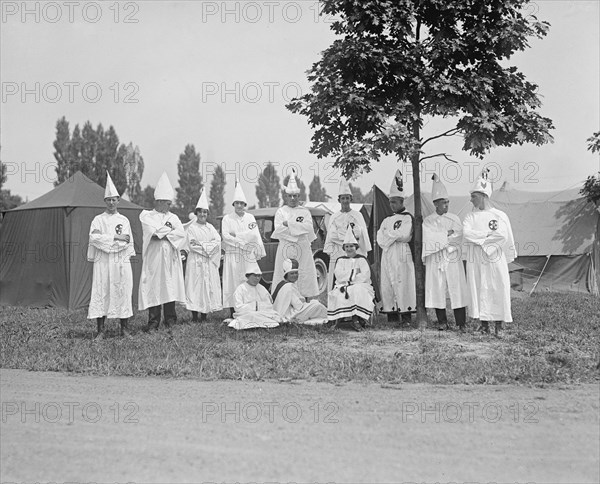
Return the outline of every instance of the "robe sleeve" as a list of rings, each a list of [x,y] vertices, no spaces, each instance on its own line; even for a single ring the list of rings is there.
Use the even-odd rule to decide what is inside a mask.
[[[294,236],[290,233],[289,222],[286,217],[284,211],[282,207],[276,211],[274,222],[274,230],[270,238],[281,240],[280,241],[284,240],[290,242],[297,242],[299,237]],[[287,221],[288,225],[287,227],[282,224]]]
[[[222,223],[222,239],[223,245],[227,248],[242,248],[244,244],[244,240],[236,236],[231,235],[231,231],[236,232],[231,226],[231,222],[229,217],[224,217]]]
[[[463,222],[463,234],[464,240],[470,243],[481,246],[485,243],[487,236],[488,231],[475,230],[474,225],[474,218],[471,212],[465,218]]]
[[[355,266],[354,273],[352,280],[352,282],[361,283],[366,283],[371,284],[371,273],[370,268],[368,262],[365,258],[361,257],[357,259]]]
[[[98,218],[94,218],[90,227],[89,240],[89,245],[103,252],[108,253],[115,252],[118,245],[114,238],[113,234],[108,234],[102,233],[102,227],[100,222]]]
[[[298,238],[303,235],[307,235],[310,242],[316,238],[314,230],[312,217],[309,210],[303,208],[299,210],[294,210],[294,212],[288,221],[289,229],[290,234]]]
[[[166,235],[167,240],[169,241],[175,250],[179,250],[184,245],[185,241],[185,231],[181,222],[176,214],[172,214],[167,220],[173,225],[172,229]],[[167,229],[169,229],[167,225],[163,226]]]
[[[331,216],[327,229],[327,233],[326,238],[324,245],[324,252],[330,255],[335,252],[335,245],[341,245],[344,239],[340,239],[338,231],[339,229],[338,225],[339,211]]]
[[[354,217],[356,224],[359,229],[358,237],[359,247],[365,252],[365,256],[372,249],[371,243],[368,234],[368,229],[365,222],[364,217],[358,212],[358,217]]]
[[[274,309],[279,313],[281,317],[287,317],[288,310],[292,305],[292,293],[291,288],[292,284],[288,282],[280,289],[275,300],[273,304]]]
[[[436,227],[434,221],[428,217],[423,221],[423,242],[422,259],[424,262],[426,257],[441,251],[448,246],[449,241],[446,228],[442,230],[438,227]]]
[[[236,313],[243,315],[257,310],[257,301],[249,301],[247,295],[245,283],[241,283],[236,289],[233,295],[234,308]]]

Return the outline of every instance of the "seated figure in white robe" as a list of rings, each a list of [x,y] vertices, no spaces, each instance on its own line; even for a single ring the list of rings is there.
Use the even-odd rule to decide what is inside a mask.
[[[308,302],[301,294],[296,283],[299,277],[299,264],[297,260],[293,259],[285,259],[283,264],[284,280],[280,282],[273,293],[274,305],[274,309],[283,317],[285,321],[310,325],[317,325],[327,323],[327,308],[317,300],[312,300]]]
[[[349,228],[343,245],[346,255],[337,260],[334,272],[334,286],[328,295],[328,319],[336,323],[349,321],[353,330],[360,331],[365,327],[374,310],[374,292],[371,282],[371,276],[369,264],[366,258],[358,254],[357,250],[359,246],[350,228]]]
[[[262,272],[256,262],[249,262],[247,266],[245,275],[247,280],[238,286],[233,295],[234,309],[233,320],[227,319],[228,326],[237,330],[256,328],[271,328],[279,326],[284,320],[280,315],[273,307],[271,296],[265,287],[259,283],[262,275]]]

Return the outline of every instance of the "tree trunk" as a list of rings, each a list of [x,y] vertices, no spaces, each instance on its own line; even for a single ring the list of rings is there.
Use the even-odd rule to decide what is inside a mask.
[[[411,157],[414,193],[414,217],[415,221],[414,232],[414,261],[416,284],[417,322],[420,328],[425,328],[427,324],[427,315],[425,307],[425,274],[424,265],[422,261],[422,225],[423,219],[421,205],[420,166],[420,154],[416,151]],[[416,140],[420,140],[420,131],[418,121],[413,122],[413,135]]]

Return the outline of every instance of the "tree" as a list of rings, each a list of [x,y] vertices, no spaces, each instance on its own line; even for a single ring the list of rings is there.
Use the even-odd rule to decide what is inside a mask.
[[[325,188],[321,184],[320,177],[316,175],[313,178],[313,179],[309,185],[309,197],[310,201],[321,202],[327,202],[327,200],[331,198],[326,192]]]
[[[307,116],[309,124],[315,128],[311,149],[318,157],[335,156],[334,166],[340,168],[346,178],[371,170],[371,164],[383,155],[393,154],[400,161],[412,164],[415,206],[415,263],[417,298],[417,319],[422,326],[426,321],[424,302],[424,268],[421,261],[422,245],[422,216],[420,198],[420,162],[437,156],[455,162],[445,151],[424,156],[426,146],[438,139],[455,135],[463,136],[463,150],[482,159],[493,147],[527,143],[541,145],[551,140],[552,121],[536,113],[541,104],[534,84],[508,62],[513,54],[528,47],[528,37],[543,38],[550,25],[523,11],[529,0],[418,0],[394,1],[384,0],[322,0],[322,13],[340,18],[330,25],[338,37],[308,72],[312,92],[288,103],[288,110]],[[448,118],[451,128],[424,138],[422,134],[423,123],[432,117]]]
[[[133,202],[147,209],[153,209],[155,204],[154,196],[154,192],[155,188],[149,185],[148,185],[141,191],[139,199],[132,199],[132,203]]]
[[[217,164],[211,183],[209,198],[209,206],[211,218],[213,220],[224,214],[225,202],[224,198],[226,181],[225,173],[221,166]]]
[[[589,175],[580,191],[580,194],[584,196],[588,202],[594,203],[598,207],[600,207],[600,171],[596,176]],[[589,138],[587,139],[588,147],[587,149],[593,153],[600,152],[600,131],[598,131]]]
[[[10,190],[1,188],[5,183],[7,179],[7,168],[5,164],[0,161],[0,212],[2,211],[9,210],[23,204],[22,198],[18,195],[12,195]]]
[[[259,177],[256,189],[256,196],[258,201],[258,205],[260,208],[271,207],[278,207],[280,203],[280,180],[274,165],[270,162],[269,162]]]
[[[179,187],[176,188],[177,196],[177,206],[180,217],[187,217],[188,213],[194,210],[199,198],[200,192],[203,186],[202,177],[200,174],[200,154],[196,150],[193,144],[188,144],[180,155],[178,163]]]
[[[130,200],[134,202],[134,203],[142,197],[141,180],[144,169],[144,162],[138,146],[133,147],[133,144],[130,142],[125,149],[125,152],[123,156],[123,163],[125,172],[126,190]]]
[[[305,202],[307,199],[306,190],[306,186],[298,176],[296,176],[296,182],[298,187],[300,191],[299,196],[299,200]],[[286,175],[286,176],[283,181],[283,186],[285,187],[289,183],[290,175]]]
[[[54,184],[56,186],[63,182],[73,174],[69,172],[71,165],[70,160],[70,144],[71,140],[69,124],[64,116],[56,122],[56,139],[53,143],[54,149],[54,156],[57,163],[56,170],[57,178]]]

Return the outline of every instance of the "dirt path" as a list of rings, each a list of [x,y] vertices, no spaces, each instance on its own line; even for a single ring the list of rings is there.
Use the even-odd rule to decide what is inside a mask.
[[[599,389],[597,385],[543,388],[504,386],[442,386],[410,385],[392,386],[349,384],[339,386],[309,382],[202,382],[198,381],[71,376],[57,373],[34,373],[18,370],[0,370],[2,413],[0,444],[0,481],[5,482],[284,482],[600,482],[599,462]]]

